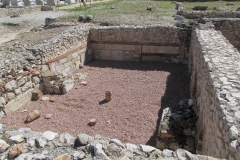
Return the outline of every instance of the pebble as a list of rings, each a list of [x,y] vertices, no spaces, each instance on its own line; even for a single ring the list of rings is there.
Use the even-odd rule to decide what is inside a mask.
[[[50,119],[53,118],[53,114],[47,114],[43,117],[46,119]]]

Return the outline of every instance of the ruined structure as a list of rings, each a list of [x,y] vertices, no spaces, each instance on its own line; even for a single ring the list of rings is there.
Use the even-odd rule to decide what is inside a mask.
[[[54,76],[67,77],[77,69],[93,59],[107,60],[130,61],[150,61],[182,63],[188,63],[189,67],[189,74],[191,77],[191,88],[190,92],[193,99],[196,99],[197,104],[196,111],[198,115],[198,120],[196,126],[196,149],[197,153],[224,159],[240,159],[240,146],[239,135],[240,127],[239,123],[240,117],[239,105],[240,91],[240,75],[239,68],[240,64],[239,53],[240,46],[239,31],[240,19],[210,19],[204,21],[176,26],[150,26],[144,27],[140,26],[108,27],[98,27],[91,25],[83,25],[73,27],[58,37],[35,46],[26,48],[18,58],[23,65],[18,65],[14,59],[7,59],[7,57],[1,57],[1,75],[0,107],[5,106],[7,112],[13,111],[31,99],[31,92],[35,89],[40,89],[49,93],[60,93],[57,89],[57,79],[52,79],[48,77]],[[237,17],[239,13],[234,11],[233,17]],[[17,45],[21,51],[21,46],[17,44]]]

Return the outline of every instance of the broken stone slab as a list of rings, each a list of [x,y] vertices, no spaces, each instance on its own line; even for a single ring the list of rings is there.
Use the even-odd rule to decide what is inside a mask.
[[[94,146],[94,159],[99,160],[111,160],[105,153],[102,148],[102,144],[98,143]]]
[[[6,150],[11,146],[4,141],[5,140],[0,139],[0,153],[2,153],[6,151]]]
[[[157,148],[147,145],[142,145],[141,143],[140,148],[141,148],[143,152],[149,153],[155,151],[156,149]]]
[[[20,143],[24,141],[24,139],[23,135],[17,135],[15,136],[11,136],[8,141],[10,144],[16,143]]]
[[[109,143],[115,143],[115,144],[124,148],[125,148],[125,147],[121,141],[117,139],[111,139]]]

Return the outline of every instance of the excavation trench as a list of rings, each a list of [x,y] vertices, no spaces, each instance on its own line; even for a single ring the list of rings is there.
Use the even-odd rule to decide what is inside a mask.
[[[161,115],[164,108],[173,106],[179,103],[180,100],[189,97],[189,77],[187,73],[187,66],[183,65],[159,63],[126,62],[108,61],[99,61],[95,60],[87,64],[76,72],[88,73],[87,81],[89,82],[87,86],[76,84],[71,91],[63,95],[52,95],[57,98],[55,102],[43,101],[39,100],[30,102],[11,114],[1,122],[9,128],[14,128],[18,129],[22,127],[29,127],[33,130],[42,132],[48,130],[60,133],[65,133],[67,132],[76,136],[80,133],[85,133],[93,136],[97,134],[107,137],[116,138],[124,142],[129,142],[137,144],[148,144],[154,146],[156,145],[156,139]],[[40,110],[42,116],[38,119],[28,124],[23,123],[28,113],[36,109]],[[104,102],[106,90],[111,90],[112,94],[112,100],[107,103]],[[97,118],[97,124],[93,127],[88,126],[89,119]],[[49,113],[54,114],[54,118],[45,120],[44,115]],[[29,112],[21,112],[26,109]]]

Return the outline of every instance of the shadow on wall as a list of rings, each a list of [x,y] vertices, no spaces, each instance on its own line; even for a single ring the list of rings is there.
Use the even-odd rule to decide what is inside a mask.
[[[173,107],[177,104],[178,104],[180,100],[188,98],[190,98],[189,90],[189,86],[190,80],[188,73],[188,67],[187,65],[177,64],[170,64],[154,62],[134,62],[106,61],[101,61],[97,60],[93,62],[95,63],[87,63],[86,66],[96,67],[103,68],[111,68],[122,69],[131,70],[152,71],[161,71],[168,72],[170,73],[168,77],[167,76],[166,88],[165,93],[163,97],[159,97],[159,103],[160,109],[157,114],[158,114],[158,119],[156,123],[156,128],[154,132],[147,142],[146,145],[156,146],[156,138],[158,134],[159,123],[161,119],[163,109],[167,107]],[[132,65],[132,63],[136,63],[136,65]]]
[[[152,136],[147,143],[147,144],[152,146],[156,146],[156,138],[158,135],[158,131],[160,123],[160,122],[162,118],[163,109],[169,107],[171,108],[178,104],[180,100],[190,98],[190,93],[189,95],[190,88],[189,90],[190,79],[188,73],[188,69],[186,65],[175,65],[172,67],[169,66],[168,70],[170,73],[167,80],[167,84],[164,96],[162,97],[161,98],[159,104],[161,108],[160,109],[158,113],[158,118],[156,127],[155,131]]]

